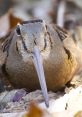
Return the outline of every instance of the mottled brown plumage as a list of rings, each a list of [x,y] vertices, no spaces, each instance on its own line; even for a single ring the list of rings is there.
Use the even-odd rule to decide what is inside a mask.
[[[30,21],[24,22],[18,25],[17,26],[15,30],[13,30],[13,34],[12,34],[11,38],[6,39],[2,44],[1,48],[2,46],[3,56],[5,52],[6,53],[7,53],[4,64],[2,64],[2,68],[5,69],[6,76],[16,89],[17,88],[27,88],[28,92],[29,91],[35,90],[40,88],[40,86],[37,74],[37,72],[40,76],[40,72],[36,71],[35,67],[34,66],[34,51],[37,50],[35,47],[35,45],[38,49],[40,54],[42,58],[43,67],[44,71],[47,88],[49,90],[56,91],[62,87],[65,86],[66,83],[71,80],[76,70],[78,65],[77,60],[76,52],[72,50],[77,47],[75,45],[75,44],[71,38],[70,34],[69,34],[64,30],[56,26],[51,25],[47,25],[41,20],[34,20]],[[69,41],[69,44],[66,44],[68,43]]]

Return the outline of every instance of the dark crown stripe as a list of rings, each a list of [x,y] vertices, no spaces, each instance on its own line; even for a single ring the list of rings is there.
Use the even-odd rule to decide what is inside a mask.
[[[24,25],[22,24],[34,23],[38,22],[42,23],[44,21],[40,19],[36,19],[38,20],[33,20],[25,21],[20,24]]]

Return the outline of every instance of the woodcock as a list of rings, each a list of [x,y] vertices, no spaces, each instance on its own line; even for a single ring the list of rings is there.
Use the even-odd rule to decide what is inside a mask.
[[[28,91],[32,91],[40,88],[41,85],[42,92],[45,100],[46,105],[49,106],[48,98],[47,89],[49,90],[56,91],[60,89],[61,87],[65,86],[66,83],[71,80],[78,67],[78,63],[77,51],[75,51],[76,47],[69,33],[55,25],[50,25],[52,24],[47,25],[43,20],[32,20],[28,21],[25,21],[17,25],[16,27],[11,33],[5,40],[1,42],[1,54],[0,56],[2,57],[0,61],[1,63],[1,68],[3,73],[9,80],[15,88],[27,88]],[[39,83],[40,81],[40,85]]]

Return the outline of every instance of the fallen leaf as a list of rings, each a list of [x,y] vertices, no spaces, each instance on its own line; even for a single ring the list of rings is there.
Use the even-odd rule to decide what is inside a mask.
[[[37,106],[36,105],[35,103],[31,103],[29,110],[30,111],[23,116],[26,117],[42,117],[43,113],[41,109]]]
[[[5,36],[8,32],[10,27],[9,21],[8,14],[6,14],[0,18],[0,37],[1,37]]]
[[[16,26],[19,21],[19,23],[23,21],[21,19],[14,16],[11,9],[6,13],[6,14],[1,17],[0,18],[0,37],[3,37],[8,34],[8,32]]]
[[[18,22],[21,23],[22,21],[23,20],[19,18],[14,16],[12,13],[11,9],[8,13],[9,21],[10,25],[10,29],[14,28],[17,24]]]
[[[51,114],[46,110],[44,108],[44,110],[39,107],[38,106],[38,105],[32,102],[30,105],[29,110],[23,117],[53,117],[52,114]]]
[[[82,111],[80,111],[76,113],[74,117],[82,117]]]

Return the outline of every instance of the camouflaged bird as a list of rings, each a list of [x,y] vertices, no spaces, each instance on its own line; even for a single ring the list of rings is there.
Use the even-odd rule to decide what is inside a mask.
[[[49,106],[48,98],[47,89],[49,90],[56,91],[60,89],[65,86],[65,84],[71,80],[78,67],[78,58],[76,54],[77,51],[75,51],[76,47],[76,46],[68,32],[62,29],[55,25],[49,24],[48,25],[42,20],[31,20],[29,21],[25,21],[17,25],[16,27],[10,34],[7,38],[2,41],[1,40],[0,49],[1,52],[0,59],[1,57],[0,62],[2,73],[6,75],[4,76],[7,77],[12,85],[16,88],[27,88],[28,91],[32,91],[40,88],[41,85],[42,92],[45,100],[46,105]],[[40,81],[40,85],[39,83]]]

